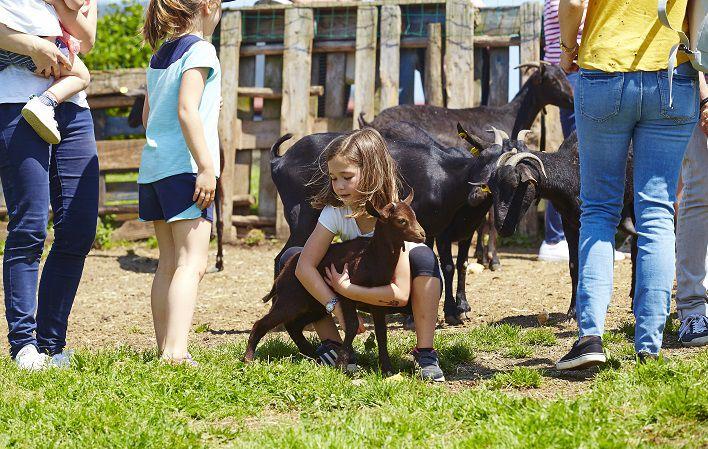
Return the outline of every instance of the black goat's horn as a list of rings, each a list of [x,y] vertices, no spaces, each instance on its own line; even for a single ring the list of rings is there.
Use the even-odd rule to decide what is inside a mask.
[[[525,141],[526,137],[533,131],[527,129],[526,130],[522,130],[518,132],[516,140],[519,141]]]
[[[544,165],[539,157],[531,153],[525,152],[515,154],[510,157],[505,161],[505,165],[510,165],[508,166],[515,167],[520,162],[525,159],[531,159],[536,161],[539,163],[541,171],[544,177],[547,178],[547,176]]]
[[[497,145],[502,145],[504,139],[509,139],[509,137],[507,133],[502,130],[500,130],[490,125],[490,129],[487,129],[488,132],[492,132],[494,133],[495,139],[494,143]]]

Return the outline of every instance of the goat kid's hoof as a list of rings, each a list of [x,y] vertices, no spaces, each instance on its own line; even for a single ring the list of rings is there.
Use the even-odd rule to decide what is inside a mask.
[[[462,315],[445,315],[445,322],[449,325],[455,326],[463,324]]]

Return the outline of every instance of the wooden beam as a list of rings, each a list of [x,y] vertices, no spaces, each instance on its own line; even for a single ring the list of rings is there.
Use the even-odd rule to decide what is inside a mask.
[[[220,35],[220,59],[222,67],[222,80],[221,87],[223,103],[219,119],[219,138],[224,160],[221,162],[222,168],[220,178],[221,192],[220,199],[224,225],[223,241],[227,243],[233,243],[236,239],[235,227],[229,226],[233,212],[233,203],[231,197],[234,187],[236,148],[239,141],[240,129],[240,124],[237,117],[239,74],[239,52],[241,40],[241,12],[226,12],[221,20]]]
[[[237,151],[236,156],[233,191],[234,197],[246,195],[252,197],[255,192],[251,192],[250,183],[251,178],[252,152],[251,150],[246,150],[244,151]],[[250,203],[248,206],[234,204],[234,214],[250,213]]]
[[[134,69],[126,69],[99,71],[91,71],[91,82],[86,90],[87,96],[91,97],[99,95],[106,95],[125,94],[140,90],[144,90],[146,85],[146,70],[141,68]]]
[[[96,141],[100,168],[102,171],[115,170],[137,170],[140,165],[140,161],[142,150],[145,144],[145,139],[130,139],[126,140],[118,140]]]
[[[102,96],[96,96],[87,98],[90,109],[96,109],[132,107],[135,102],[136,97],[124,95],[106,95]]]
[[[238,88],[238,93],[239,97],[251,97],[249,98],[259,97],[265,99],[282,99],[283,95],[282,90],[269,87],[242,87],[244,86]],[[324,86],[314,85],[316,86],[310,86],[309,91],[309,96],[323,96],[325,91]]]
[[[379,72],[381,83],[381,91],[380,96],[379,111],[395,106],[399,105],[399,81],[401,26],[401,10],[399,6],[395,5],[385,5],[381,7],[381,35],[379,65]]]
[[[474,103],[474,81],[473,77],[474,69],[474,8],[470,0],[446,0],[446,46],[444,58],[444,67],[448,108],[463,108],[472,107]]]
[[[232,219],[233,225],[239,227],[271,227],[275,225],[275,218],[266,216],[246,215],[234,215]]]
[[[325,88],[325,117],[343,117],[346,112],[347,85],[345,77],[346,63],[346,53],[331,53],[326,55],[327,60]]]
[[[294,8],[285,11],[284,63],[283,96],[281,105],[280,124],[280,135],[291,133],[295,137],[282,144],[280,150],[282,154],[296,141],[309,133],[310,100],[309,96],[312,64],[312,49],[314,34],[313,10],[308,8]],[[289,235],[289,228],[285,220],[282,203],[278,200],[276,206],[275,216],[276,220],[276,237],[286,239]],[[269,156],[268,152],[263,155]]]
[[[489,65],[490,69],[489,82],[489,95],[487,104],[493,106],[499,106],[508,103],[509,77],[509,52],[508,48],[495,48],[489,50]]]
[[[353,129],[359,129],[358,118],[361,112],[367,121],[372,121],[374,117],[375,78],[377,35],[378,9],[374,6],[362,5],[357,8],[357,20],[355,74],[355,92],[353,120]]]
[[[428,25],[428,44],[426,49],[425,62],[424,89],[426,104],[440,107],[444,106],[442,79],[442,25],[439,23],[432,23]]]

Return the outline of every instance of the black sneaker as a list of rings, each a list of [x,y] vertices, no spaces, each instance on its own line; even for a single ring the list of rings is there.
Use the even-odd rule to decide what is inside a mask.
[[[597,336],[590,336],[587,338],[576,341],[570,351],[556,363],[556,369],[561,370],[574,370],[585,369],[594,366],[606,363],[606,357],[603,351],[601,337]]]
[[[325,339],[316,350],[317,362],[323,365],[334,367],[338,358],[337,353],[342,344],[333,340]],[[352,357],[347,367],[347,372],[353,373],[359,370],[357,363],[356,353],[352,353]]]
[[[438,355],[435,350],[420,350],[416,347],[412,353],[416,364],[419,370],[421,378],[427,381],[444,382],[445,380],[444,374],[439,365]]]

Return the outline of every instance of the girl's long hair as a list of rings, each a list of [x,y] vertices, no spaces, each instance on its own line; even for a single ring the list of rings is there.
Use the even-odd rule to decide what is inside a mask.
[[[389,152],[385,142],[380,134],[372,128],[362,128],[345,134],[331,141],[317,160],[319,170],[310,184],[323,184],[322,188],[312,199],[311,203],[314,208],[320,209],[328,205],[339,207],[344,206],[340,198],[335,194],[329,176],[327,162],[337,156],[343,157],[360,168],[360,180],[356,190],[363,195],[361,201],[353,207],[351,217],[357,218],[366,215],[365,204],[368,199],[379,211],[392,202],[398,201],[398,193],[400,182],[396,165]]]
[[[205,2],[210,0],[150,0],[145,13],[145,21],[142,30],[143,39],[154,51],[157,47],[160,41],[178,36],[187,32],[190,28],[201,7]]]

